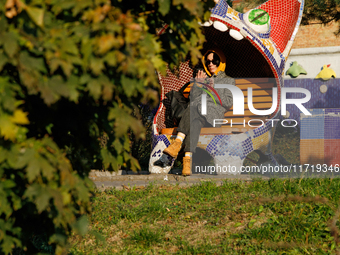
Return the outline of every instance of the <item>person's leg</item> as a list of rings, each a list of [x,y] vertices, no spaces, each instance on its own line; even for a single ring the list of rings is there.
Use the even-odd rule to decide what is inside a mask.
[[[178,132],[174,142],[168,147],[163,151],[165,153],[169,155],[174,158],[176,158],[178,154],[182,147],[183,141],[187,140],[186,139],[186,137],[190,132],[190,106],[188,106],[185,110],[181,119],[179,123],[179,125],[177,129]]]
[[[190,125],[190,131],[186,136],[184,142],[185,149],[184,150],[185,152],[189,152],[194,153],[198,142],[201,129],[201,128],[205,126],[206,122],[205,118],[202,116],[197,116],[197,118],[193,119],[191,124]]]
[[[201,129],[203,127],[206,125],[206,120],[204,116],[200,115],[197,109],[197,108],[191,110],[191,116],[190,123],[188,123],[186,127],[189,131],[186,136],[184,142],[184,146],[185,156],[183,159],[183,164],[182,175],[191,175],[192,161],[192,154],[195,152],[198,142]]]

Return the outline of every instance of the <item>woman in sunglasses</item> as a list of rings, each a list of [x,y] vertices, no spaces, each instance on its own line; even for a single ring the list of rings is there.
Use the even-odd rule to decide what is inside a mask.
[[[197,73],[194,84],[191,88],[190,95],[190,104],[186,109],[179,123],[177,136],[174,142],[164,150],[164,153],[176,158],[184,143],[185,156],[183,159],[183,166],[182,175],[190,175],[191,173],[192,153],[194,153],[198,142],[201,128],[205,126],[213,126],[214,122],[214,119],[224,119],[224,116],[227,111],[233,105],[233,98],[231,92],[227,89],[214,89],[220,97],[222,104],[221,105],[217,95],[213,91],[214,84],[228,84],[235,85],[235,80],[225,74],[226,59],[222,51],[215,49],[214,50],[210,50],[204,55],[202,60],[205,71],[202,70]],[[210,91],[206,98],[207,100],[207,115],[201,115],[202,94],[207,94],[207,91]]]

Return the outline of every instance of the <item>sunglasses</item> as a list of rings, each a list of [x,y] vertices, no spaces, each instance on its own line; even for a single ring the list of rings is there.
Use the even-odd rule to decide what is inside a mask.
[[[211,60],[206,60],[206,62],[205,62],[207,66],[211,63],[215,64],[213,65],[218,65],[219,64],[219,60],[215,59]]]

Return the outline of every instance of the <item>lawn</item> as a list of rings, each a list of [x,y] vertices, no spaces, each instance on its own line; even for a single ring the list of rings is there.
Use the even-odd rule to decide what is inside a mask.
[[[177,186],[161,186],[151,185],[146,188],[119,191],[112,189],[96,192],[92,199],[92,212],[90,216],[89,234],[83,237],[73,235],[71,241],[70,254],[230,254],[333,254],[338,251],[338,234],[337,221],[339,217],[338,211],[340,191],[340,179],[273,179],[267,180],[255,179],[247,182],[235,181],[225,181],[220,187],[210,181],[186,188],[181,188]]]

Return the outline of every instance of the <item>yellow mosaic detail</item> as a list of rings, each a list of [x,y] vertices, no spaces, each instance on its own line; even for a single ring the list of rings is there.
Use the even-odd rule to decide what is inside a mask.
[[[197,146],[198,147],[205,150],[210,142],[211,142],[214,137],[215,136],[209,135],[200,135],[200,136]]]
[[[253,139],[252,138],[253,146],[254,150],[256,150],[258,149],[262,151],[265,151],[269,143],[269,132],[267,132],[262,135]]]
[[[274,48],[271,41],[268,39],[261,39],[262,42],[265,47],[267,47],[271,54],[275,53],[274,52]]]
[[[238,16],[238,12],[232,9],[233,8],[228,8],[227,13],[228,14],[232,15],[231,19],[232,18],[234,20],[239,20]]]

